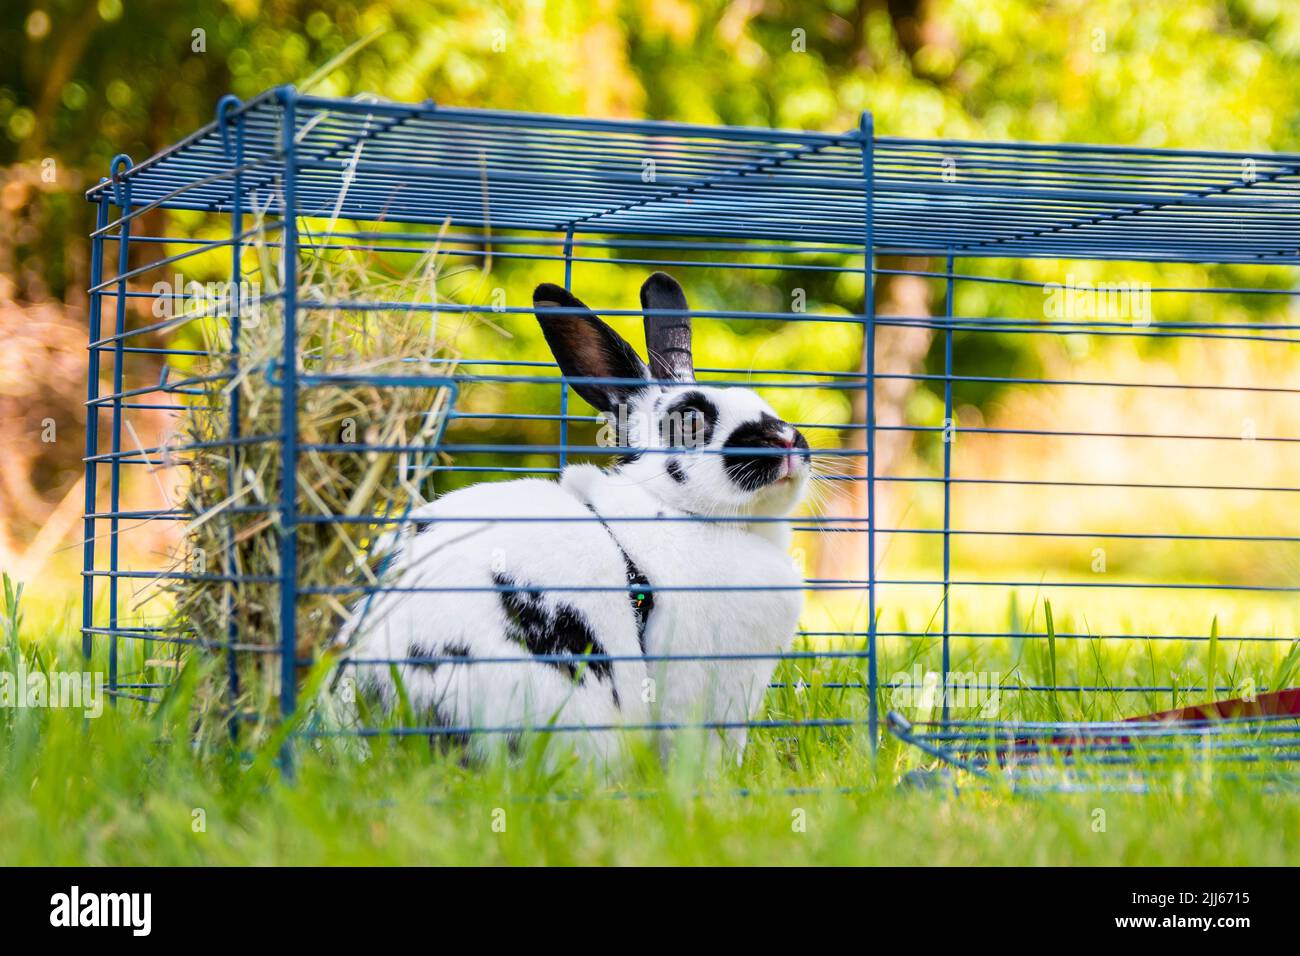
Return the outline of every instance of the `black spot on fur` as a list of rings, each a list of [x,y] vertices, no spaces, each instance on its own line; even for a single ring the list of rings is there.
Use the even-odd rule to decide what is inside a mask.
[[[640,459],[641,455],[639,452],[629,452],[618,457],[615,461],[613,467],[615,470],[634,463]]]
[[[426,659],[437,657],[470,658],[469,649],[465,644],[455,642],[446,644],[440,653],[434,653],[426,645],[413,641],[407,646],[406,653],[408,659],[407,666],[418,669],[427,674],[431,674],[448,662]],[[439,753],[461,752],[461,765],[469,766],[469,733],[463,729],[457,729],[451,732],[429,734],[430,748]],[[459,727],[453,716],[448,716],[437,701],[430,709],[429,713],[433,727],[444,728]]]
[[[585,654],[602,655],[606,653],[585,617],[573,606],[557,602],[552,606],[545,604],[542,590],[523,587],[507,575],[494,572],[493,583],[501,589],[499,597],[507,619],[507,637],[536,655],[572,655]],[[612,663],[606,660],[585,661],[588,670],[599,679],[612,679]],[[578,663],[561,661],[546,662],[574,679],[578,677]]]
[[[702,448],[711,441],[718,418],[718,410],[712,401],[699,391],[690,391],[676,398],[663,413],[660,420],[663,440],[671,447]]]
[[[685,483],[686,477],[679,461],[675,458],[669,458],[666,466],[666,470],[668,474],[676,483],[681,484]]]
[[[429,734],[430,747],[437,752],[444,754],[460,750],[462,766],[469,766],[469,753],[470,737],[467,731],[460,728],[457,721],[443,713],[436,704],[431,713],[433,726],[447,731]]]
[[[744,490],[754,491],[776,480],[781,471],[781,457],[777,454],[753,454],[737,453],[737,449],[761,449],[768,452],[784,448],[783,433],[788,426],[774,416],[764,413],[761,418],[738,426],[727,439],[723,447],[724,470],[732,482]],[[795,429],[793,450],[807,452],[809,446],[803,435]]]
[[[414,522],[415,532],[417,535],[423,533],[433,526],[433,521],[418,521]]]
[[[460,643],[449,643],[444,646],[440,654],[435,654],[424,645],[417,642],[413,642],[408,645],[407,654],[409,666],[416,667],[429,671],[433,671],[440,667],[445,662],[437,660],[420,660],[437,657],[451,657],[468,659],[470,655],[468,647]]]

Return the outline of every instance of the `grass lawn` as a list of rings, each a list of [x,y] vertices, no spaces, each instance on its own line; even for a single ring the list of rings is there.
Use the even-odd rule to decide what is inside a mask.
[[[888,737],[873,760],[862,727],[758,731],[741,767],[701,768],[687,747],[668,767],[646,758],[613,783],[541,758],[543,746],[535,743],[511,764],[469,769],[417,738],[375,740],[365,758],[331,740],[296,743],[293,777],[280,773],[276,740],[252,752],[195,743],[184,681],[160,708],[125,701],[90,721],[71,709],[0,709],[0,864],[1079,864],[1285,865],[1300,862],[1300,802],[1293,793],[1197,773],[1164,775],[1142,796],[1115,792],[1026,794],[957,776],[955,790],[899,788],[902,773],[931,763]],[[1083,668],[1124,668],[1131,650],[1097,640],[1050,661],[1042,641],[1016,649],[989,645],[958,660],[962,670],[1000,670],[1030,684],[1055,664],[1061,685],[1090,675]],[[798,673],[808,686],[773,690],[769,716],[862,716],[864,692],[825,686],[857,681],[860,662],[848,661]],[[36,669],[84,669],[73,627],[66,618],[27,628],[9,608],[0,667]],[[1263,686],[1282,675],[1276,657],[1234,656],[1221,648],[1223,679],[1238,682],[1250,671]],[[1059,696],[1067,717],[1114,716],[1122,708],[1113,695]],[[1001,718],[1039,717],[1046,694],[1004,693]],[[886,644],[881,673],[904,671],[934,651]],[[1185,658],[1166,650],[1143,658],[1146,667],[1185,667]]]

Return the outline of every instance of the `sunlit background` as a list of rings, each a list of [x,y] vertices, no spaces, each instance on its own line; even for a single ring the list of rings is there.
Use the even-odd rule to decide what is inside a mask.
[[[9,3],[0,15],[0,176],[0,565],[29,584],[30,612],[55,616],[74,601],[78,586],[89,206],[81,196],[120,151],[140,160],[209,121],[223,93],[247,97],[281,82],[308,83],[315,92],[579,115],[844,131],[868,108],[881,135],[1074,142],[1255,151],[1296,151],[1300,116],[1300,8],[1271,1],[1150,3],[995,0],[799,3],[774,0],[478,3],[138,2]],[[1289,541],[1152,541],[1125,532],[1279,538],[1300,535],[1293,494],[1262,489],[1300,486],[1300,458],[1291,437],[1300,400],[1285,392],[1006,385],[995,381],[957,384],[952,475],[992,481],[952,485],[952,566],[954,631],[1029,631],[1045,596],[1055,605],[1059,630],[1093,634],[1203,634],[1294,635],[1294,602],[1287,591],[1096,589],[1101,581],[1290,586],[1300,577],[1300,555]],[[973,377],[1300,387],[1294,344],[1284,341],[956,332],[954,372]],[[1277,296],[1154,294],[1151,317],[1160,322],[1295,323],[1294,273],[1284,268],[958,259],[958,273],[1044,282],[1129,282],[1161,287],[1269,287]],[[701,323],[696,363],[741,368],[858,370],[861,333],[854,323],[804,325]],[[943,386],[913,376],[943,371],[943,339],[928,328],[881,329],[878,370],[905,376],[883,382],[877,395],[882,425],[943,427]],[[941,540],[907,530],[942,527],[942,486],[892,480],[881,485],[881,579],[936,579]],[[692,269],[687,288],[698,308],[780,311],[797,279],[780,271],[737,274]],[[959,282],[953,306],[956,316],[1044,318],[1042,289]],[[942,474],[942,444],[937,431],[882,431],[881,471],[894,479]],[[881,632],[932,630],[943,596],[938,585],[881,587]],[[861,535],[810,535],[803,545],[808,576],[852,579],[866,574]],[[876,291],[880,314],[924,316],[944,309],[943,280],[886,275]],[[595,264],[575,268],[573,289],[593,304],[631,308],[645,270]],[[861,310],[862,276],[851,271],[803,283],[809,312],[848,317]],[[465,328],[461,349],[517,358],[544,358],[535,332],[496,324]],[[848,398],[772,395],[784,414],[833,426],[861,417]],[[861,594],[842,594],[810,605],[805,628],[845,631],[866,625]],[[176,495],[177,473],[134,474],[126,496],[145,509]],[[127,565],[153,567],[165,560],[176,530],[161,526],[133,539]],[[556,278],[543,267],[502,263],[497,274],[514,302],[525,302],[532,283]],[[146,235],[205,235],[205,217],[153,212],[143,220]],[[1217,435],[1232,440],[1188,441],[1033,435],[1043,431]],[[861,512],[860,485],[847,481],[818,506],[831,515]],[[156,445],[175,416],[160,410],[133,419],[142,445]],[[942,260],[885,259],[884,268],[942,272]],[[1170,484],[1257,486],[1255,491],[1166,490],[1131,486]],[[473,298],[483,276],[467,271],[445,294]],[[195,259],[186,278],[222,278],[224,264]],[[1039,479],[1040,486],[997,484],[997,479]],[[1029,434],[981,434],[979,428],[1020,429]],[[513,440],[549,440],[522,429]],[[1051,532],[1062,536],[973,533]]]

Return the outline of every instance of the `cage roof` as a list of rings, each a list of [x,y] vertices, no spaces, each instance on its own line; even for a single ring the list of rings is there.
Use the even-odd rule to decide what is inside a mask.
[[[955,141],[872,136],[869,124],[840,134],[643,121],[618,121],[307,96],[279,87],[243,104],[224,99],[218,120],[133,168],[114,162],[115,177],[92,188],[87,196],[130,205],[229,212],[236,206],[277,216],[284,212],[284,118],[292,115],[298,215],[498,229],[836,244],[862,248],[870,241],[878,252],[976,256],[1131,259],[1214,262],[1300,262],[1300,156],[1064,144]]]

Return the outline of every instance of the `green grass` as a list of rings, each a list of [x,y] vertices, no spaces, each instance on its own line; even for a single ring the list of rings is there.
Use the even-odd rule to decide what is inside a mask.
[[[254,753],[196,741],[189,715],[193,677],[177,682],[160,707],[124,702],[92,720],[70,710],[0,709],[0,864],[1070,864],[1293,864],[1300,860],[1300,799],[1200,774],[1160,778],[1145,796],[1110,793],[1020,795],[958,776],[959,791],[901,789],[896,782],[908,770],[930,764],[888,738],[874,760],[861,728],[778,730],[756,733],[742,767],[702,767],[688,747],[666,767],[644,756],[617,781],[597,779],[581,768],[545,759],[540,738],[514,762],[469,770],[420,739],[376,739],[365,758],[335,741],[296,744],[293,778],[279,772],[275,737]],[[1297,657],[1238,653],[1217,639],[1192,650],[1056,640],[982,645],[956,655],[957,667],[975,672],[998,664],[1006,686],[1049,679],[1063,686],[1104,671],[1146,667],[1159,679],[1186,667],[1189,652],[1227,679],[1285,680]],[[805,667],[771,695],[770,716],[862,716],[864,693],[825,685],[860,678],[860,661]],[[11,595],[6,601],[0,660],[9,669],[21,654],[27,669],[83,669],[69,616],[29,630],[21,623]],[[1066,718],[1112,716],[1143,701],[1115,695],[1005,693],[1000,717],[1042,717],[1058,706]],[[936,648],[885,644],[882,674],[928,664]],[[125,647],[122,667],[134,667],[137,648]]]

